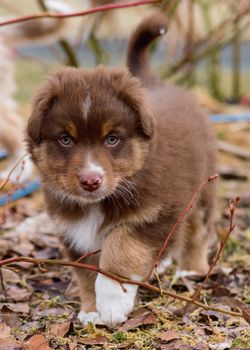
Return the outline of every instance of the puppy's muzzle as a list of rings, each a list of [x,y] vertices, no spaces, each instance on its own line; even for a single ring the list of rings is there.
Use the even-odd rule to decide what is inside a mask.
[[[96,190],[101,186],[102,182],[103,175],[102,175],[95,173],[88,173],[80,176],[80,184],[81,186],[85,191],[92,192]]]

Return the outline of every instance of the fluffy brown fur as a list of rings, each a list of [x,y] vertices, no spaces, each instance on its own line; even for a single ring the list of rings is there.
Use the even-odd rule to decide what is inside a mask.
[[[209,176],[215,173],[215,146],[207,118],[192,95],[180,88],[164,84],[154,77],[149,70],[147,59],[147,47],[152,40],[166,30],[165,19],[159,15],[148,19],[139,26],[130,41],[128,53],[128,66],[135,77],[127,71],[100,67],[91,71],[69,68],[65,68],[51,76],[42,87],[35,100],[31,117],[28,124],[28,142],[30,153],[40,172],[48,211],[55,222],[72,259],[76,259],[88,252],[101,249],[100,255],[88,259],[90,263],[95,263],[106,270],[129,278],[144,279],[155,255],[162,245],[166,236],[196,189]],[[201,193],[196,206],[189,215],[186,223],[181,225],[169,245],[168,254],[178,260],[181,269],[198,271],[203,273],[207,271],[207,243],[213,229],[213,214],[215,195],[215,185],[211,184]],[[126,285],[126,294],[119,284],[93,272],[77,271],[82,296],[82,309],[78,318],[85,324],[89,321],[108,324],[123,322],[133,308],[137,286]]]

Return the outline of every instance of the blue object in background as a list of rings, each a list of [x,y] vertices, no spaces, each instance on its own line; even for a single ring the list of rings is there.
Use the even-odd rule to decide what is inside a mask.
[[[210,115],[210,120],[214,123],[230,123],[235,122],[246,121],[250,122],[250,114],[229,115],[227,114],[213,114],[215,115]]]
[[[19,189],[14,192],[11,196],[7,195],[4,195],[0,197],[0,207],[3,206],[8,203],[11,202],[15,201],[31,194],[39,189],[40,189],[40,182],[37,178],[37,180],[32,181],[26,185]]]
[[[0,149],[0,160],[2,160],[6,158],[7,158],[8,154],[7,151],[3,150]]]

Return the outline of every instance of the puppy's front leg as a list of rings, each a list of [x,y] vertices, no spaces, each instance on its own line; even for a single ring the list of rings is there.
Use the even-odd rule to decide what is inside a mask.
[[[141,241],[136,235],[126,230],[126,227],[120,227],[110,234],[105,241],[102,250],[100,261],[100,267],[106,271],[135,280],[140,280],[145,277],[152,261],[152,255],[148,246]],[[128,315],[133,309],[138,288],[136,285],[126,284],[122,285],[117,282],[100,274],[98,274],[95,285],[96,299],[96,307],[100,316],[100,320],[105,324],[110,325],[126,321]]]
[[[86,325],[90,322],[97,323],[101,323],[100,320],[99,315],[96,310],[95,286],[95,283],[97,274],[93,271],[81,269],[76,269],[75,271],[78,282],[80,288],[81,306],[81,310],[78,314],[78,318],[82,324]],[[94,265],[98,265],[99,262],[97,258],[93,257],[92,258],[86,259],[85,263]]]

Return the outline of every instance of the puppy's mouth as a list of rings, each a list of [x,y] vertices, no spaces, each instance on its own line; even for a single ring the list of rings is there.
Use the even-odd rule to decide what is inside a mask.
[[[110,192],[99,190],[93,192],[89,192],[85,191],[80,188],[80,192],[79,197],[87,202],[87,201],[91,203],[96,202],[98,202],[102,200],[106,197],[110,195],[113,192]]]

